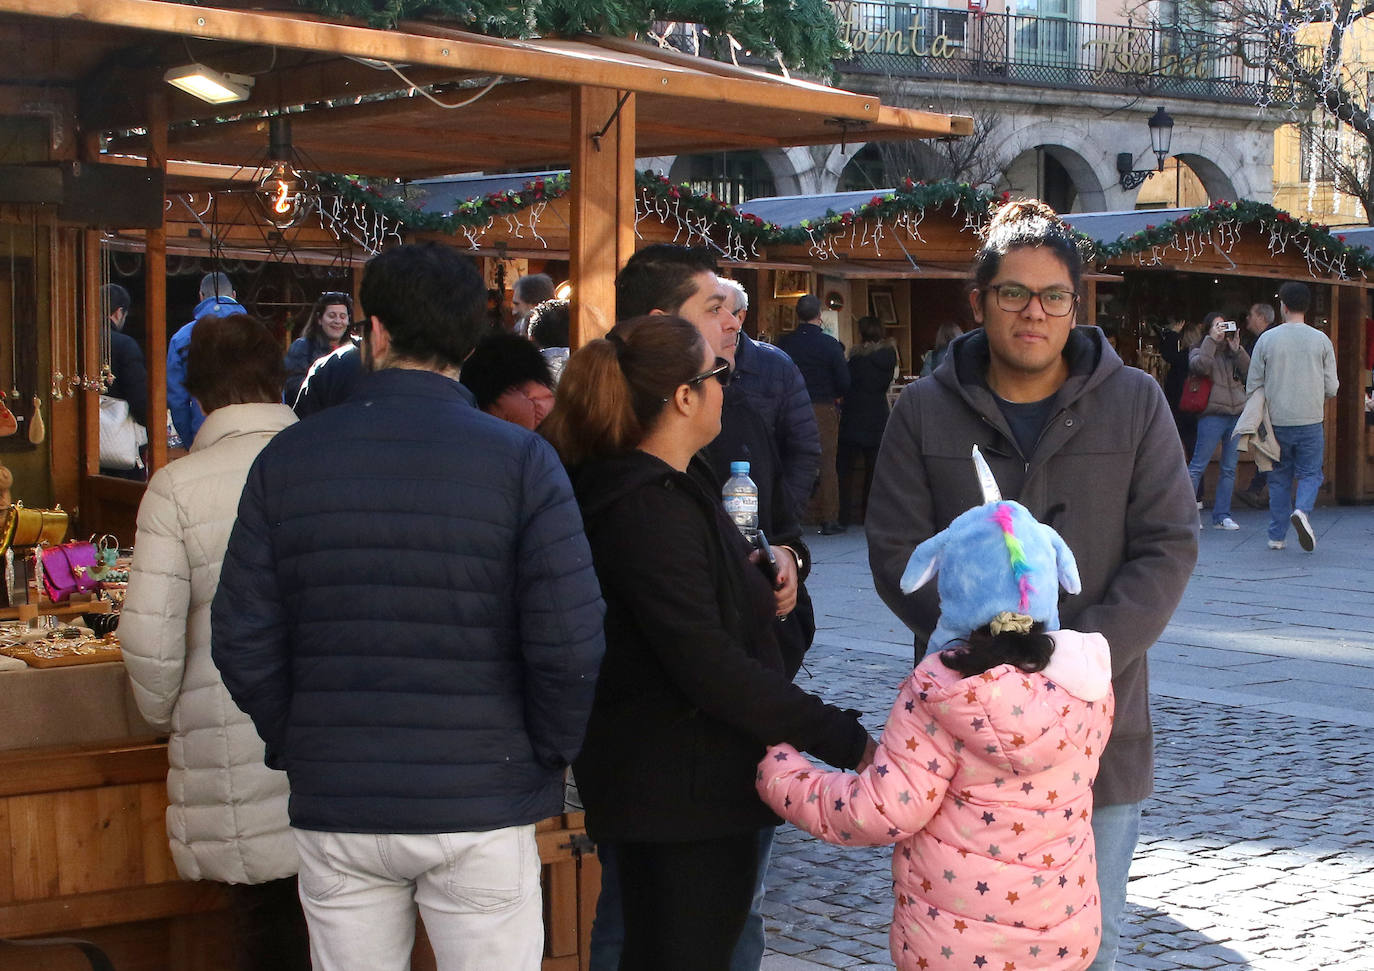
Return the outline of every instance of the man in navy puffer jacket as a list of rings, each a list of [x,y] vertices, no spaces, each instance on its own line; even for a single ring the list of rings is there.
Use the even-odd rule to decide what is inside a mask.
[[[485,286],[470,262],[447,247],[430,244],[389,249],[367,264],[360,295],[368,320],[362,352],[370,368],[349,400],[284,431],[264,449],[249,473],[213,607],[213,656],[236,703],[251,716],[266,745],[267,764],[287,770],[291,790],[289,812],[301,855],[300,883],[316,971],[407,967],[418,904],[441,967],[539,968],[542,952],[542,913],[534,823],[562,810],[564,770],[580,749],[603,649],[603,605],[572,489],[551,446],[530,432],[480,412],[457,379],[459,365],[485,328]]]

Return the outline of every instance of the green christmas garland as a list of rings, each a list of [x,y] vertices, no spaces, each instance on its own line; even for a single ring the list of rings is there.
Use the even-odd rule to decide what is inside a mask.
[[[965,183],[946,181],[929,183],[905,179],[901,188],[882,194],[876,194],[866,203],[854,209],[841,212],[829,210],[819,219],[802,221],[798,227],[781,227],[722,202],[713,194],[697,194],[685,183],[675,184],[663,175],[649,171],[636,174],[637,187],[649,197],[702,216],[745,241],[765,245],[799,245],[847,230],[856,219],[885,219],[947,206],[956,212],[961,210],[980,222],[989,214],[998,197]],[[1004,202],[1010,196],[1005,192],[999,199]]]
[[[744,51],[769,60],[779,53],[790,69],[802,69],[824,75],[833,73],[832,60],[848,55],[833,11],[825,0],[678,0],[668,5],[645,0],[543,0],[529,3],[516,0],[295,0],[300,6],[321,14],[361,19],[374,27],[393,28],[401,20],[430,19],[477,32],[501,37],[572,36],[585,33],[623,37],[646,34],[655,22],[695,23],[704,27],[703,46],[721,59],[730,57],[729,37],[733,37]]]
[[[1309,253],[1314,250],[1324,254],[1329,265],[1343,267],[1345,272],[1374,270],[1374,254],[1364,247],[1347,245],[1344,236],[1334,233],[1326,226],[1297,218],[1266,203],[1244,200],[1238,202],[1218,201],[1206,207],[1195,209],[1181,217],[1159,225],[1149,225],[1141,231],[1113,242],[1099,243],[1094,247],[1100,261],[1147,252],[1157,247],[1170,245],[1185,234],[1211,231],[1227,224],[1241,225],[1256,224],[1263,230],[1269,227],[1281,227],[1288,237],[1304,243]]]
[[[492,218],[519,212],[537,203],[551,201],[567,195],[571,183],[568,172],[531,179],[518,189],[503,191],[464,201],[450,212],[426,212],[418,206],[423,197],[408,197],[408,187],[402,183],[348,176],[321,175],[317,177],[324,194],[335,194],[345,202],[364,206],[378,214],[413,231],[453,234],[463,228],[485,226]]]
[[[803,220],[798,227],[781,226],[722,202],[713,193],[701,194],[654,171],[636,172],[636,186],[644,201],[676,217],[688,212],[754,246],[803,245],[849,230],[856,220],[882,221],[948,207],[953,214],[961,211],[979,225],[1011,194],[994,195],[965,183],[946,181],[927,183],[906,179],[900,188],[874,196],[861,206],[841,212],[830,210],[817,220]],[[1297,239],[1310,261],[1316,252],[1322,263],[1348,273],[1374,271],[1374,253],[1363,247],[1350,245],[1326,226],[1297,218],[1266,203],[1220,201],[1112,242],[1097,242],[1078,232],[1088,258],[1100,263],[1173,244],[1186,234],[1212,231],[1227,225],[1256,225],[1264,231],[1277,226],[1285,233],[1284,246]],[[406,197],[404,184],[355,177],[319,176],[322,189],[350,203],[361,205],[410,230],[452,234],[465,227],[484,227],[492,218],[522,211],[532,205],[561,198],[571,190],[568,172],[528,180],[522,187],[464,201],[451,212],[433,213],[420,210],[419,199]],[[1065,219],[1072,226],[1072,214]]]

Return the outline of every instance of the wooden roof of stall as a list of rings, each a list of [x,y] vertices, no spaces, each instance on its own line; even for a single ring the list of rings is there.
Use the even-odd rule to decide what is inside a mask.
[[[166,94],[171,132],[167,154],[181,160],[239,164],[261,154],[266,142],[265,113],[291,107],[295,145],[319,170],[413,178],[475,169],[534,168],[566,163],[572,155],[568,122],[572,89],[587,85],[637,94],[636,152],[641,156],[832,143],[843,138],[912,138],[968,134],[970,118],[885,106],[876,98],[614,38],[505,40],[418,22],[381,30],[290,11],[248,11],[151,0],[0,0],[0,41],[7,52],[7,78],[24,78],[24,84],[0,83],[0,115],[41,98],[74,107],[84,129],[117,132],[137,129],[147,124],[149,95]],[[247,102],[215,107],[171,89],[161,80],[165,69],[197,59],[221,71],[255,75],[256,83]],[[386,65],[395,65],[416,85],[440,85],[440,100],[453,104],[493,87],[467,107],[445,111],[416,93]],[[135,132],[112,142],[115,151],[141,153],[143,139]]]

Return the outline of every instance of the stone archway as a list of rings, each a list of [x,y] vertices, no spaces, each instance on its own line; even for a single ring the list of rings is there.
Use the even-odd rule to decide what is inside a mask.
[[[999,191],[1009,191],[1015,196],[1042,197],[1059,211],[1068,212],[1100,211],[1105,208],[1106,196],[1099,175],[1084,155],[1067,145],[1050,143],[1027,146],[1014,155],[1011,162],[1004,171]]]
[[[1251,198],[1252,187],[1247,186],[1244,190],[1228,175],[1228,171],[1235,172],[1243,177],[1243,167],[1234,164],[1225,165],[1213,159],[1194,153],[1179,152],[1174,155],[1188,166],[1202,183],[1210,201],[1224,200],[1233,201],[1242,198]],[[1226,154],[1213,149],[1208,149],[1214,154]]]
[[[1014,195],[1037,196],[1044,192],[1044,174],[1048,168],[1060,169],[1072,190],[1069,211],[1100,211],[1107,208],[1110,194],[1106,180],[1102,132],[1100,126],[1073,119],[1051,122],[1023,116],[1007,120],[1017,122],[1000,146],[1000,154],[1012,160],[1005,169],[999,190],[1011,191]]]

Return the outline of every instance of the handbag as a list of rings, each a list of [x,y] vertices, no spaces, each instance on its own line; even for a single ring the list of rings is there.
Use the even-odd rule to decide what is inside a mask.
[[[7,516],[13,516],[12,525],[5,528],[11,545],[17,547],[28,547],[42,544],[55,545],[62,543],[66,536],[69,521],[67,512],[57,506],[51,510],[25,508],[21,500],[12,505]]]
[[[44,546],[38,552],[44,589],[50,602],[59,603],[67,601],[73,593],[89,593],[96,589],[98,582],[96,575],[98,556],[94,543],[73,541],[56,546]]]
[[[1209,377],[1191,374],[1187,378],[1179,404],[1179,411],[1185,413],[1199,414],[1205,410],[1209,400],[1212,387],[1212,381]]]
[[[124,471],[143,467],[139,447],[147,443],[147,429],[138,424],[131,415],[128,401],[103,393],[100,397],[100,467]]]

